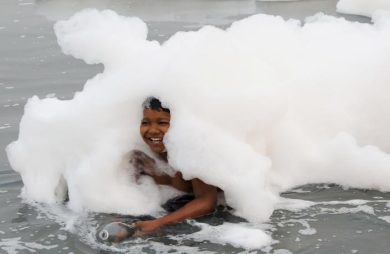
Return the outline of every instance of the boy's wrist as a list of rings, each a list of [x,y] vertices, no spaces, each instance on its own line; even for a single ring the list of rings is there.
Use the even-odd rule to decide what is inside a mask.
[[[164,217],[166,217],[164,216],[162,217],[161,217],[157,219],[156,218],[156,222],[161,226],[163,226],[167,223],[164,221]]]
[[[168,215],[161,217],[155,220],[157,221],[157,222],[160,226],[161,227],[166,225],[173,224],[171,220],[166,216],[169,216],[169,213]]]

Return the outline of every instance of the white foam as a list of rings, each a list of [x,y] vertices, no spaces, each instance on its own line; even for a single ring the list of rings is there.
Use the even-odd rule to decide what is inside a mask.
[[[201,242],[205,241],[209,241],[213,243],[224,244],[228,243],[237,248],[243,248],[248,250],[253,249],[260,249],[265,246],[271,244],[272,238],[262,230],[257,228],[253,227],[253,225],[237,224],[229,223],[225,222],[224,224],[217,226],[212,226],[207,224],[201,223],[196,223],[196,225],[201,226],[201,231],[185,236],[185,238],[193,239],[193,240]]]
[[[290,219],[282,222],[279,222],[278,225],[282,227],[285,225],[283,224],[292,224],[290,223],[297,224],[297,223],[300,224],[305,228],[299,230],[298,232],[303,235],[313,235],[317,233],[317,231],[316,229],[311,227],[309,223],[309,221],[315,221],[312,219]]]
[[[344,204],[348,205],[357,206],[366,204],[370,202],[378,202],[378,201],[360,200],[354,199],[354,200],[336,201],[319,202],[320,204],[327,205],[337,205]]]
[[[6,129],[12,127],[8,125],[2,125],[4,126],[0,126],[0,130]]]
[[[293,211],[299,211],[305,209],[306,209],[319,203],[305,200],[296,199],[280,198],[278,203],[277,203],[275,208],[277,209],[281,209]]]
[[[57,245],[45,245],[34,242],[25,242],[21,241],[21,237],[17,237],[13,238],[2,238],[0,242],[0,248],[10,254],[16,254],[22,252],[20,251],[32,252],[36,252],[36,250],[50,250],[55,248],[59,246]]]
[[[390,11],[390,2],[387,0],[368,0],[370,1],[364,0],[340,0],[337,4],[337,11],[341,13],[350,14],[361,15],[371,17],[377,12],[380,11]]]
[[[388,223],[390,223],[390,216],[380,216],[382,217],[377,217],[387,222]]]
[[[237,214],[255,222],[264,222],[269,218],[278,200],[279,192],[302,184],[332,182],[350,187],[373,188],[385,191],[390,191],[390,137],[388,133],[390,126],[389,84],[390,80],[390,17],[384,14],[375,19],[373,24],[362,24],[320,14],[307,19],[307,24],[268,15],[258,15],[236,22],[226,30],[207,26],[195,32],[178,32],[163,44],[147,40],[147,26],[139,19],[120,16],[111,11],[84,10],[68,20],[59,22],[54,26],[62,51],[91,64],[104,63],[104,71],[89,80],[82,91],[70,100],[32,97],[28,102],[21,122],[18,140],[8,146],[7,153],[13,168],[21,174],[24,183],[23,197],[41,202],[54,203],[61,200],[67,187],[69,191],[69,207],[76,211],[86,210],[132,214],[154,213],[165,198],[153,181],[146,176],[136,181],[133,168],[128,164],[128,152],[135,148],[149,152],[138,135],[142,100],[151,95],[159,97],[170,107],[172,115],[171,127],[165,139],[171,166],[181,171],[186,179],[197,177],[224,190],[227,203],[234,208]],[[359,210],[373,211],[360,206]]]
[[[302,229],[298,231],[300,234],[305,235],[313,235],[317,233],[317,230],[314,228],[305,228],[307,229]]]
[[[302,188],[295,188],[291,190],[289,190],[289,192],[298,193],[310,193],[310,191],[309,190],[305,190]]]
[[[272,253],[277,254],[292,254],[294,253],[290,251],[285,249],[277,249]]]
[[[360,213],[360,212],[372,215],[375,215],[375,212],[373,207],[366,205],[362,205],[355,207],[351,208],[347,207],[335,208],[321,208],[321,211],[330,214],[339,214],[356,213]]]

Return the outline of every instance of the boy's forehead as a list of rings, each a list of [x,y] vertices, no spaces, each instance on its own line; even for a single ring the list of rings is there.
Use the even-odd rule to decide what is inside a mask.
[[[170,117],[170,113],[162,110],[158,110],[146,108],[143,111],[143,115],[146,116],[163,117]]]

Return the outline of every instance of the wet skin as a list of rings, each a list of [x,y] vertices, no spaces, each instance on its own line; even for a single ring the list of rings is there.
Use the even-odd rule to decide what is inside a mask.
[[[140,129],[140,133],[144,141],[150,148],[153,152],[160,155],[165,152],[165,147],[163,142],[163,138],[165,134],[168,130],[170,126],[170,113],[160,110],[160,111],[148,109],[144,109],[143,114],[143,118],[141,122]]]
[[[166,175],[156,174],[156,164],[154,160],[141,151],[134,151],[132,155],[131,162],[135,167],[146,172],[159,184],[170,185],[182,191],[188,192],[192,191],[195,195],[195,199],[176,211],[154,220],[142,221],[137,222],[138,234],[145,234],[155,232],[162,226],[176,223],[186,219],[201,217],[214,211],[217,201],[217,188],[202,181],[196,178],[189,181],[184,180],[181,173],[177,172],[173,177]],[[140,127],[140,133],[144,141],[154,153],[167,162],[167,154],[163,139],[169,128],[170,124],[170,113],[160,110],[144,109],[143,116]]]

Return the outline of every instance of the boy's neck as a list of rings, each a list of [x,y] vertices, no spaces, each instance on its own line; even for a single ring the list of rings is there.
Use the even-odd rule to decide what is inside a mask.
[[[167,152],[165,151],[163,152],[158,154],[159,157],[166,162],[168,161],[167,158]]]

